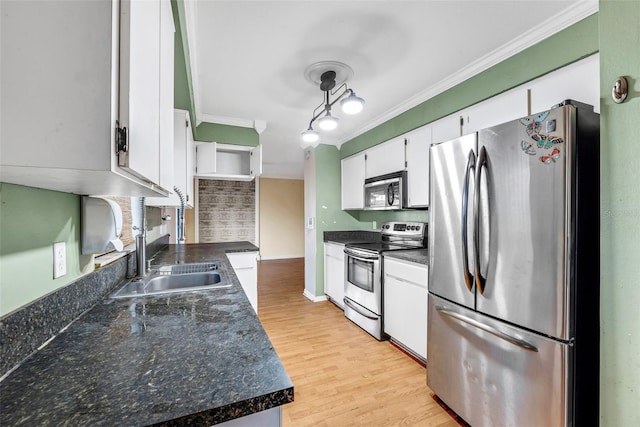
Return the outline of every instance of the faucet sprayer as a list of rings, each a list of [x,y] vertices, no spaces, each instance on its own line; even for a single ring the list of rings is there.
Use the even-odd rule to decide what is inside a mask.
[[[178,187],[174,186],[174,190],[178,196],[180,200],[181,205],[178,210],[177,227],[177,237],[176,242],[179,244],[185,244],[184,227],[184,220],[185,200],[183,195],[181,191]]]
[[[136,261],[138,276],[146,276],[148,269],[146,261],[146,217],[145,198],[141,196],[139,201],[140,217],[140,221],[139,226],[134,225],[132,228],[139,231],[139,233],[136,237]]]

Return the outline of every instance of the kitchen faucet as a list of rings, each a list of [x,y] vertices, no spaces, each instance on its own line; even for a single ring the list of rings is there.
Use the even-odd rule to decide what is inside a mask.
[[[184,227],[184,220],[185,200],[183,195],[181,191],[178,187],[174,186],[174,190],[178,196],[180,200],[181,205],[178,209],[177,222],[177,236],[176,243],[181,244],[185,244]]]
[[[149,268],[146,259],[146,217],[145,198],[140,196],[139,208],[140,206],[140,226],[133,226],[132,228],[139,231],[139,233],[136,237],[136,261],[138,276],[143,277],[147,275]]]

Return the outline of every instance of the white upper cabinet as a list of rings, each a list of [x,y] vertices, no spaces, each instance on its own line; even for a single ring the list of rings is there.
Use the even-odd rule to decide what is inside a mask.
[[[458,137],[462,135],[463,118],[460,113],[455,113],[431,123],[432,131],[432,143],[435,144],[447,141]]]
[[[464,135],[526,116],[528,111],[527,98],[527,90],[524,88],[517,88],[496,96],[463,110],[460,114],[463,118],[462,134]]]
[[[531,91],[531,113],[533,114],[548,110],[553,106],[565,100],[570,99],[594,106],[594,111],[599,113],[600,97],[599,55],[595,54],[539,78],[535,80],[528,85]]]
[[[431,126],[425,126],[406,134],[406,142],[407,198],[407,205],[411,208],[418,208],[427,207],[429,203],[429,150],[432,140],[432,130]]]
[[[160,132],[159,136],[160,140],[160,185],[164,188],[171,191],[173,187],[175,169],[173,155],[173,151],[175,136],[174,128],[175,124],[174,99],[174,46],[175,30],[171,5],[170,2],[165,1],[160,3],[161,7],[160,71],[160,89],[159,108]]]
[[[147,110],[160,105],[160,50],[158,49],[161,24],[160,3],[153,1],[121,1],[120,59],[120,87],[121,91],[119,119],[119,126],[128,130],[128,155],[125,160],[119,159],[120,166],[153,182],[160,183],[160,119],[158,106],[152,112]],[[134,99],[139,101],[129,103]]]
[[[365,178],[377,177],[386,174],[405,170],[405,137],[399,137],[377,145],[365,151],[366,166],[365,173]]]
[[[262,144],[257,145],[251,152],[250,161],[250,172],[251,176],[262,176]]]
[[[200,178],[211,179],[234,180],[251,180],[262,174],[262,146],[260,145],[254,147],[250,146],[223,144],[212,142],[196,142],[196,176]]]
[[[182,193],[185,200],[185,207],[190,208],[194,208],[194,160],[195,146],[188,112],[184,110],[175,110],[173,118],[174,128],[173,148],[172,149],[173,157],[172,161],[173,175],[173,179],[168,188],[173,192],[169,197],[156,197],[146,198],[145,203],[150,206],[181,207],[181,202],[179,196],[174,190],[176,186]]]
[[[169,0],[156,2],[130,1],[48,2],[0,2],[2,52],[1,65],[2,105],[1,110],[0,181],[78,194],[104,194],[128,196],[153,196],[169,194],[162,184],[168,177],[162,175],[161,163],[168,164],[168,159],[161,158],[162,146],[172,147],[172,121],[166,122],[173,112],[173,22]]]
[[[359,153],[341,160],[341,198],[342,209],[364,209],[364,192],[365,170],[365,157],[364,153]]]

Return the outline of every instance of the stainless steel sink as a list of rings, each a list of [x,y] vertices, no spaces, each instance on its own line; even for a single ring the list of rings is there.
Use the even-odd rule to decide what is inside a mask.
[[[190,263],[167,265],[159,266],[155,268],[154,272],[164,275],[175,274],[200,273],[214,271],[218,268],[217,264],[212,262],[204,262],[202,263]]]
[[[110,295],[111,298],[125,298],[137,296],[153,295],[201,290],[220,288],[227,288],[232,285],[217,271],[209,271],[205,272],[201,272],[182,274],[156,274],[143,278],[136,278],[128,282],[118,290]]]

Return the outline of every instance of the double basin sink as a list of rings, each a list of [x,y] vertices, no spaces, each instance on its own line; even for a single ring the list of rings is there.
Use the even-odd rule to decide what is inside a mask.
[[[151,272],[148,276],[131,279],[126,284],[110,295],[111,298],[126,298],[150,295],[158,295],[163,294],[220,288],[228,288],[232,284],[218,272],[216,263],[198,263],[196,264],[182,264],[163,266]]]

